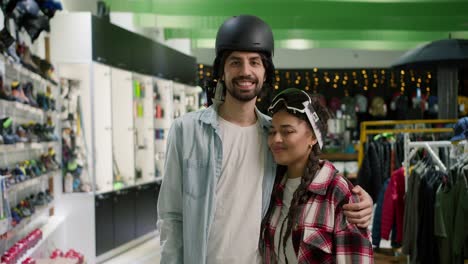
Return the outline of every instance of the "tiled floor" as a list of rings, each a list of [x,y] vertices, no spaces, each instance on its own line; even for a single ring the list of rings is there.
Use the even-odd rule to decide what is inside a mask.
[[[159,236],[155,238],[152,238],[146,242],[115,257],[106,261],[102,264],[160,264],[160,253]]]

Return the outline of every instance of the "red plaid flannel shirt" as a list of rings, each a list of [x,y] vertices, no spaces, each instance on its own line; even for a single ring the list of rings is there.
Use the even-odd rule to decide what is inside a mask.
[[[299,218],[292,230],[292,243],[300,264],[304,263],[373,263],[373,251],[370,239],[370,232],[366,229],[362,229],[348,222],[343,213],[342,206],[350,201],[357,202],[359,198],[351,193],[352,184],[345,178],[338,174],[333,164],[327,161],[321,161],[321,169],[307,189],[312,193],[306,204],[301,205]],[[263,256],[264,263],[269,264],[277,263],[277,259],[273,241],[268,241],[262,234],[260,246]],[[266,223],[266,231],[274,238],[280,215],[282,205],[282,199],[276,199],[275,204],[274,212]],[[281,197],[284,190],[286,178],[281,183],[275,186],[274,191],[279,192]]]

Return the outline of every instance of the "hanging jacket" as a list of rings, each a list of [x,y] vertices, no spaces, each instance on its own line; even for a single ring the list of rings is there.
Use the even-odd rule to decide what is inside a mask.
[[[363,162],[360,169],[358,173],[358,184],[372,197],[373,201],[377,201],[377,197],[383,182],[381,179],[383,172],[383,170],[381,166],[382,156],[380,155],[379,144],[375,142],[371,141],[365,145],[365,153]]]
[[[419,191],[421,178],[424,173],[426,169],[422,163],[417,163],[414,167],[410,176],[408,180],[408,188],[405,197],[404,222],[403,225],[403,239],[402,252],[407,255],[410,255],[410,263],[416,263],[416,260],[419,254],[417,244],[418,229],[419,227],[418,223],[419,219]]]
[[[419,254],[418,259],[420,263],[429,264],[438,264],[439,260],[439,253],[434,232],[434,224],[435,198],[437,189],[442,182],[442,177],[445,173],[438,171],[432,166],[430,170],[421,179],[419,194],[420,207],[419,206],[418,233],[417,245]]]
[[[396,223],[397,232],[396,241],[398,243],[402,243],[403,233],[404,204],[405,188],[405,182],[404,169],[403,167],[393,172],[387,189],[384,196],[384,200],[382,210],[382,216],[381,237],[388,240],[393,223]]]
[[[382,208],[384,197],[385,192],[390,181],[390,179],[387,179],[384,183],[384,184],[380,191],[374,213],[372,228],[372,244],[378,248],[380,247],[381,235],[381,226]]]

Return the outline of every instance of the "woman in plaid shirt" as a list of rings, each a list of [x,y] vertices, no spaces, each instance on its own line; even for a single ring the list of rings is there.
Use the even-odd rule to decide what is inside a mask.
[[[263,220],[260,247],[265,263],[373,263],[373,254],[369,231],[349,223],[343,213],[342,206],[350,202],[357,202],[357,198],[352,192],[353,185],[337,171],[332,163],[319,159],[327,129],[328,111],[321,105],[317,99],[298,89],[288,88],[274,98],[269,110],[273,115],[271,128],[268,143],[278,165],[276,181],[268,213]]]

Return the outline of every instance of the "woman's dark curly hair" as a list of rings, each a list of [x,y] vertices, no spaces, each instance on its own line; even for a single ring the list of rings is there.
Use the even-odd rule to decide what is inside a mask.
[[[286,263],[288,263],[286,255],[286,243],[292,232],[293,226],[297,224],[301,206],[307,202],[310,196],[308,191],[308,187],[315,177],[316,173],[320,170],[319,157],[321,150],[317,142],[312,148],[301,182],[293,195],[289,211],[287,216],[279,226],[280,238],[283,233],[284,226],[287,221],[286,229],[284,233],[282,241],[283,245],[283,253],[285,257]],[[298,92],[298,95],[284,97],[284,101],[279,101],[271,111],[272,117],[276,113],[284,110],[300,119],[305,120],[313,133],[314,131],[307,115],[287,108],[287,106],[301,106],[303,102],[310,99],[311,102],[309,108],[312,113],[315,112],[320,119],[316,124],[322,136],[323,142],[327,132],[327,123],[331,115],[327,108],[322,106],[318,98],[304,92]],[[274,245],[274,237],[272,237],[267,229],[267,225],[271,220],[275,205],[275,201],[283,199],[282,195],[273,191],[268,211],[262,222],[262,229],[261,234],[264,239],[263,243]],[[275,186],[281,183],[287,171],[287,167],[282,165],[278,165],[275,182]],[[274,98],[272,105],[276,102]],[[280,252],[275,255],[279,256]]]

